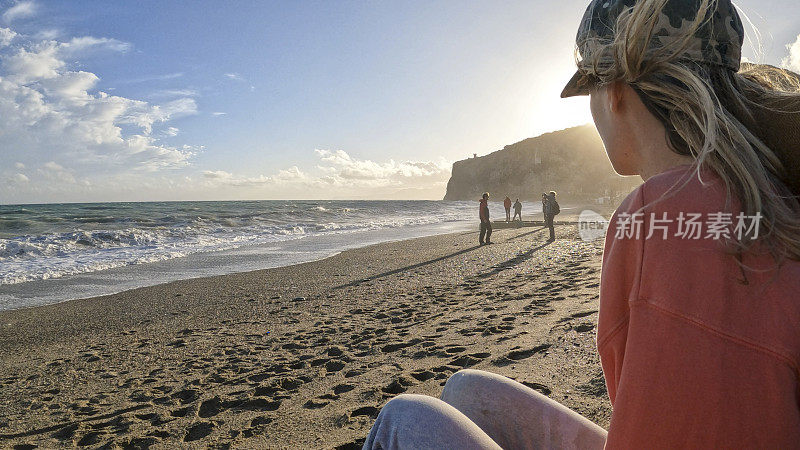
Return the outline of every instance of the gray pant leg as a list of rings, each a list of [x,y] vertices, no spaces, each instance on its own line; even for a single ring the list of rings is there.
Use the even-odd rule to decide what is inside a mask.
[[[467,369],[456,373],[448,380],[441,396],[442,400],[456,408],[484,431],[494,442],[507,449],[549,448],[570,449],[601,449],[605,446],[606,431],[572,410],[521,384],[502,376],[483,371]]]
[[[403,394],[392,399],[383,407],[364,444],[363,450],[423,449],[501,449],[481,429],[460,412],[441,400],[428,396],[412,394]]]
[[[553,240],[555,239],[554,226],[554,218],[553,216],[549,216],[547,217],[546,218],[546,225],[549,229],[550,235],[550,239]]]

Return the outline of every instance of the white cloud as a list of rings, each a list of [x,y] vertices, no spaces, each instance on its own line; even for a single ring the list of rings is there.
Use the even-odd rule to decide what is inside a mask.
[[[800,73],[800,35],[798,35],[794,43],[788,44],[787,43],[786,47],[789,53],[787,56],[783,58],[781,62],[781,66],[795,72]]]
[[[212,115],[215,116],[223,116],[228,114],[225,112],[212,112]]]
[[[76,37],[71,39],[67,42],[61,44],[61,48],[64,52],[73,54],[79,52],[91,49],[105,49],[120,52],[125,52],[131,49],[131,44],[116,39],[104,38],[98,38],[90,36],[84,36],[82,37]]]
[[[219,170],[220,171],[204,171],[203,174],[204,177],[214,179],[229,179],[233,177],[231,173]]]
[[[302,170],[296,166],[281,170],[271,175],[243,176],[220,170],[203,172],[203,176],[208,186],[231,186],[241,190],[248,189],[252,192],[261,192],[261,199],[267,193],[279,192],[286,196],[297,198],[406,198],[414,196],[413,192],[418,191],[420,196],[427,198],[435,198],[441,196],[450,174],[450,163],[444,160],[434,161],[396,161],[378,162],[355,158],[343,151],[315,150],[319,161],[313,173]]]
[[[49,161],[44,164],[37,170],[38,174],[52,183],[61,184],[75,184],[79,181],[75,177],[72,170],[67,169],[54,161]]]
[[[159,98],[189,97],[195,97],[199,96],[199,91],[192,89],[164,89],[162,90],[156,91],[149,95],[150,98],[158,99]]]
[[[216,171],[203,171],[203,177],[213,182],[233,186],[272,186],[283,185],[293,183],[310,181],[307,175],[302,172],[298,167],[293,166],[288,169],[280,170],[275,174],[271,176],[260,175],[251,177],[238,176],[228,172],[220,170]]]
[[[347,183],[357,182],[367,185],[381,186],[388,185],[400,185],[410,180],[422,179],[436,181],[446,180],[450,174],[450,163],[444,160],[436,161],[409,161],[397,162],[393,160],[383,163],[379,163],[369,160],[360,160],[353,158],[345,152],[340,150],[334,151],[317,149],[316,153],[325,164],[318,167],[326,173],[331,183],[341,185]]]
[[[20,184],[27,183],[30,179],[25,175],[21,173],[16,173],[12,178],[12,182],[18,183]]]
[[[17,3],[8,9],[3,13],[3,20],[7,23],[20,18],[30,17],[36,13],[37,5],[32,1],[18,1]]]
[[[10,29],[0,27],[0,48],[8,46],[13,40],[17,35],[17,33]]]
[[[0,139],[0,198],[10,198],[12,193],[20,198],[49,192],[54,196],[102,185],[98,180],[108,180],[107,187],[126,174],[143,174],[184,167],[203,148],[189,145],[171,146],[161,142],[159,138],[176,136],[179,130],[169,122],[198,112],[197,102],[187,95],[156,104],[97,91],[98,75],[87,71],[71,70],[66,58],[75,59],[89,49],[107,49],[124,52],[128,45],[112,39],[80,37],[61,42],[53,40],[34,41],[29,35],[23,42],[9,41],[0,66]],[[46,161],[29,172],[21,173],[26,165],[21,162]],[[22,179],[18,174],[28,179],[27,188],[22,186]],[[11,32],[2,32],[1,36],[17,36]],[[1,171],[15,166],[16,172]]]
[[[165,115],[162,121],[164,121],[188,115],[192,115],[197,113],[197,105],[195,100],[191,98],[180,98],[166,103],[159,107]]]
[[[91,95],[87,92],[93,88],[99,79],[95,74],[87,72],[80,71],[78,72],[66,72],[62,73],[58,76],[46,79],[41,81],[43,89],[49,96],[64,99],[74,99],[90,100]]]
[[[120,114],[117,118],[119,124],[131,124],[140,128],[145,135],[150,135],[155,124],[167,122],[173,119],[197,113],[197,105],[194,99],[190,98],[183,98],[175,100],[159,105],[152,105],[142,101],[130,100],[118,97],[103,97],[109,99],[113,106],[121,107],[125,109],[124,114]],[[111,113],[116,112],[111,109]]]
[[[62,166],[53,161],[50,161],[42,165],[42,169],[49,171],[63,171],[64,169]]]
[[[46,41],[36,45],[29,51],[24,48],[20,48],[15,54],[8,56],[3,59],[2,67],[7,76],[21,84],[40,79],[47,79],[57,77],[60,70],[66,63],[59,58],[57,42],[51,41]]]
[[[65,65],[64,56],[74,57],[80,52],[93,48],[105,48],[117,51],[126,51],[130,45],[114,39],[87,37],[74,38],[67,42],[62,43],[52,40],[44,40],[33,44],[28,48],[21,47],[14,53],[4,58],[2,66],[7,75],[11,76],[20,83],[25,83],[39,79],[47,79],[56,77]],[[0,32],[0,41],[4,35]]]
[[[155,75],[125,80],[118,82],[121,84],[135,84],[154,81],[159,81],[170,80],[180,78],[184,76],[184,72],[178,72],[174,73],[171,73],[159,75]]]
[[[42,40],[54,40],[58,38],[58,37],[62,35],[62,31],[58,29],[45,29],[35,32],[37,33],[33,36],[37,39]]]
[[[288,169],[281,170],[270,179],[274,182],[281,183],[304,182],[309,180],[309,177],[304,173],[296,166],[293,166]]]
[[[239,81],[245,81],[243,77],[237,73],[225,73],[224,76],[232,80]]]

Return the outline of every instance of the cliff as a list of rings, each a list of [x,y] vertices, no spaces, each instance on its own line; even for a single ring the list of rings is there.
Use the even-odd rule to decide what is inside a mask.
[[[640,177],[621,177],[615,173],[607,157],[601,139],[592,125],[586,125],[545,134],[518,142],[484,156],[454,162],[444,200],[477,200],[483,192],[490,192],[492,200],[500,201],[507,195],[513,199],[518,198],[529,201],[540,200],[542,192],[557,191],[560,200],[569,201],[594,201],[600,197],[607,197],[610,202],[618,201],[641,183]]]

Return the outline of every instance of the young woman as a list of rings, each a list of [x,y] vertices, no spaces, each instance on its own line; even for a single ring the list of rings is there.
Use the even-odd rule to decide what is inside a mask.
[[[365,448],[531,448],[800,448],[800,143],[800,77],[775,68],[740,64],[743,27],[730,0],[594,0],[588,7],[578,32],[579,69],[561,96],[588,95],[594,120],[614,169],[622,175],[639,175],[646,181],[625,200],[611,219],[603,258],[597,343],[613,411],[608,433],[564,407],[506,378],[473,370],[455,373],[445,386],[441,400],[413,395],[396,397],[384,407],[365,444]]]

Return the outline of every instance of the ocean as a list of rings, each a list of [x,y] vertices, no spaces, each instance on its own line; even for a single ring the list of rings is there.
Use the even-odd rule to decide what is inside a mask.
[[[376,243],[476,228],[477,202],[413,201],[217,201],[213,202],[173,202],[0,205],[0,310],[43,305],[73,299],[109,294],[129,289],[183,279],[284,266],[324,258],[350,248]],[[504,217],[501,204],[492,204],[492,218]]]

